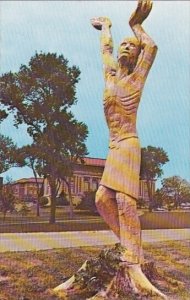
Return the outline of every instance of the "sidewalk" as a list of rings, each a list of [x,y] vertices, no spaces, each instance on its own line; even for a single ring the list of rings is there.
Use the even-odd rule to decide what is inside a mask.
[[[89,246],[112,245],[118,242],[118,240],[111,231],[105,230],[100,231],[60,232],[50,232],[28,233],[2,233],[0,236],[0,252],[15,251],[21,251],[42,250],[64,248],[78,247]],[[164,241],[179,240],[190,239],[190,229],[165,229],[161,230],[159,229],[157,230],[142,230],[142,238],[143,242],[155,242]]]

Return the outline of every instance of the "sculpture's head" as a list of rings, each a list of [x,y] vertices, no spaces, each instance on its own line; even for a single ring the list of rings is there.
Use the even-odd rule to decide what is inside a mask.
[[[133,70],[136,65],[138,58],[139,55],[141,51],[141,45],[139,41],[134,37],[130,37],[132,38],[125,38],[120,45],[118,51],[118,56],[117,56],[119,64],[123,66],[125,66],[131,70]]]

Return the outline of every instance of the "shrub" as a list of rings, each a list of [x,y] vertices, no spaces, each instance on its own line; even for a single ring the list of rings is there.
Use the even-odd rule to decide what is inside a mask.
[[[76,207],[79,209],[84,210],[88,210],[94,213],[97,213],[98,212],[95,204],[95,196],[96,192],[94,191],[88,191],[90,192],[85,192],[82,197],[81,199],[81,203]]]
[[[140,197],[138,198],[136,204],[137,202],[137,208],[144,208],[146,204],[144,199]]]
[[[75,207],[78,207],[81,202],[81,197],[77,196],[72,196],[72,202]]]
[[[63,191],[59,194],[60,195],[56,197],[56,206],[65,206],[69,205],[69,202],[66,195],[64,191]]]
[[[12,212],[14,211],[14,207],[17,199],[16,198],[13,191],[12,187],[13,186],[9,183],[4,186],[4,189],[0,190],[0,212],[2,212],[4,217],[3,220],[5,220],[5,219],[7,212]]]
[[[45,196],[41,196],[43,197],[40,197],[39,201],[39,205],[42,207],[48,204],[49,202],[49,201],[48,197]]]
[[[60,197],[56,197],[56,206],[65,206],[69,205],[69,203],[67,199],[63,197],[59,196]]]

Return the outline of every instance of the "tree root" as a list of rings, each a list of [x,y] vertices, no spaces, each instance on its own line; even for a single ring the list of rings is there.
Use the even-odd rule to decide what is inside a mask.
[[[126,263],[122,263],[120,259],[123,248],[117,243],[114,248],[103,250],[98,257],[85,262],[82,266],[71,278],[54,289],[54,291],[61,299],[74,300],[118,300],[125,300],[123,299],[132,300],[142,299],[146,300],[153,299],[157,300],[166,299],[168,298],[154,286],[159,286],[159,289],[163,289],[162,285],[166,280],[155,267],[154,262],[147,262],[143,264],[142,268],[138,265],[127,265]],[[168,280],[168,284],[171,284],[172,279]],[[167,290],[165,283],[163,288]]]

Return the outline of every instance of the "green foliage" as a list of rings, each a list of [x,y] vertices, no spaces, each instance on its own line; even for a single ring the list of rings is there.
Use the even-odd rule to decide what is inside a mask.
[[[8,117],[8,112],[7,114],[6,110],[1,109],[0,112],[0,123],[5,119]]]
[[[21,66],[19,72],[15,73],[10,72],[2,75],[1,77],[0,90],[0,102],[10,111],[15,110],[15,120],[16,124],[26,123],[30,126],[29,131],[31,130],[34,134],[34,129],[40,130],[40,126],[45,125],[44,116],[52,110],[52,115],[56,114],[58,110],[62,111],[66,108],[76,103],[76,99],[75,94],[76,94],[75,85],[79,80],[80,71],[76,66],[70,67],[68,66],[68,62],[62,55],[58,56],[50,53],[46,54],[42,53],[36,53],[35,56],[30,59],[28,66],[24,65]],[[40,119],[41,124],[38,123]]]
[[[22,65],[17,73],[7,73],[2,75],[0,79],[0,101],[2,105],[2,109],[6,108],[6,110],[13,113],[14,117],[14,123],[16,127],[23,123],[27,125],[27,132],[32,137],[33,141],[32,145],[23,147],[20,152],[25,160],[25,163],[31,167],[39,175],[48,178],[52,197],[51,206],[52,208],[50,222],[55,223],[55,209],[56,205],[55,200],[58,192],[57,185],[57,179],[61,179],[66,180],[66,177],[72,176],[73,166],[76,161],[87,154],[85,142],[88,133],[87,126],[82,122],[78,122],[70,110],[70,107],[77,102],[76,97],[76,85],[79,80],[80,70],[75,66],[69,67],[68,62],[62,55],[59,56],[54,53],[36,53],[30,60],[28,66]]]
[[[67,198],[65,193],[64,192],[63,190],[59,195],[60,196],[56,197],[56,205],[59,206],[65,206],[69,205],[69,202]]]
[[[141,166],[140,175],[141,179],[150,180],[152,180],[161,177],[161,176],[163,173],[163,172],[162,168],[165,163],[169,161],[168,155],[167,154],[163,149],[159,147],[147,146],[147,148],[142,148],[141,151]]]
[[[97,213],[97,209],[95,203],[95,198],[96,192],[94,191],[88,191],[90,192],[85,192],[82,197],[81,200],[81,201],[77,207],[79,209],[84,210],[88,210],[94,213]]]
[[[23,228],[24,226],[23,222],[23,218],[28,215],[28,214],[31,210],[28,206],[24,200],[18,200],[18,202],[14,205],[15,211],[16,213],[22,217],[20,224],[21,228],[22,233],[23,232]]]
[[[27,215],[30,211],[30,209],[25,202],[26,201],[17,201],[17,202],[14,207],[15,207],[15,209],[16,213],[22,216],[23,217]]]
[[[140,178],[146,180],[148,192],[149,200],[149,209],[151,212],[153,207],[154,207],[152,191],[151,186],[151,181],[162,176],[163,172],[162,168],[165,163],[169,161],[168,155],[167,154],[163,149],[159,147],[147,146],[147,148],[142,148],[141,151],[141,161]]]
[[[146,204],[144,199],[140,197],[141,198],[138,198],[136,202],[137,204],[137,208],[141,208],[145,207]]]
[[[179,176],[171,176],[173,177],[169,177],[162,180],[162,192],[165,198],[166,203],[171,207],[173,203],[173,207],[175,208],[178,208],[182,202],[188,202],[188,201],[190,198],[190,184],[187,180],[183,179]]]
[[[161,189],[157,189],[154,195],[154,208],[162,207],[163,206],[165,201],[164,200],[164,194],[162,190]]]
[[[36,147],[33,146],[35,145],[26,145],[28,146],[23,146],[23,147],[19,149],[19,152],[20,158],[21,156],[24,161],[25,165],[32,169],[35,178],[35,182],[37,191],[37,200],[36,213],[38,217],[40,214],[40,205],[39,200],[42,195],[43,197],[44,189],[44,185],[45,175],[43,175],[43,180],[42,184],[38,181],[39,173],[38,175],[39,171],[38,169],[43,163],[43,161],[38,157],[38,153]]]
[[[23,166],[23,162],[24,163],[22,159],[19,155],[19,151],[15,144],[13,143],[12,139],[8,137],[1,134],[0,135],[0,174],[8,170],[9,168],[17,166]]]
[[[48,204],[49,201],[47,197],[45,196],[43,196],[39,198],[39,205],[42,207]]]
[[[12,186],[10,182],[3,186],[5,187],[0,191],[0,211],[3,213],[4,217],[4,221],[7,213],[8,212],[13,212],[15,208],[15,204],[17,199],[15,198]]]

